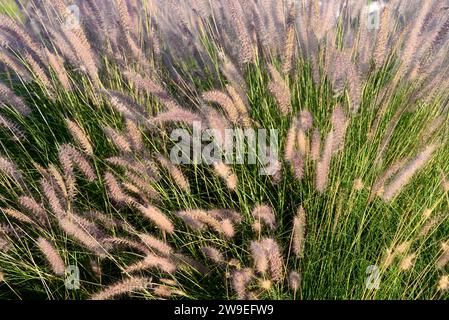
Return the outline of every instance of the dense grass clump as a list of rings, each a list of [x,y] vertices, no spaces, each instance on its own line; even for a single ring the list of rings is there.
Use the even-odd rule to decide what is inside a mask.
[[[21,8],[5,7],[0,18],[0,299],[108,299],[124,297],[153,299],[447,299],[449,251],[448,61],[449,3],[443,0],[415,2],[392,0],[385,3],[357,1],[200,0],[194,1],[132,0],[22,1]],[[269,129],[277,131],[277,141],[249,163],[250,147],[244,150],[245,161],[175,163],[173,155],[179,144],[172,134],[181,128],[193,136],[200,126],[199,133]],[[196,145],[214,147],[221,159],[230,140],[213,139]],[[251,136],[243,136],[243,146],[251,146]]]

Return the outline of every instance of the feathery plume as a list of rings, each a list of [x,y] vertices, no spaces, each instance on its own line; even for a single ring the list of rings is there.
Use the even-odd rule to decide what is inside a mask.
[[[38,45],[24,28],[19,25],[15,20],[6,15],[2,14],[0,16],[0,28],[3,31],[8,31],[14,34],[14,38],[18,37],[21,41],[21,44],[27,52],[32,53],[38,57],[41,61],[45,61],[42,55]]]
[[[253,50],[251,41],[246,27],[243,21],[243,18],[237,6],[241,7],[238,1],[234,0],[230,0],[228,3],[229,5],[231,16],[235,24],[237,35],[241,46],[240,53],[240,60],[242,64],[252,62],[253,58]]]
[[[138,194],[144,198],[148,197],[157,201],[160,201],[160,196],[157,190],[149,184],[154,180],[152,179],[144,179],[147,177],[142,178],[142,177],[129,171],[125,171],[125,178],[130,182],[123,182],[123,186],[129,190]]]
[[[73,49],[76,55],[78,62],[83,66],[82,68],[87,74],[92,82],[94,86],[99,86],[100,80],[98,73],[98,68],[94,57],[95,57],[94,53],[90,45],[85,36],[81,36],[81,33],[70,30],[68,28],[64,28],[64,33],[66,37]],[[77,31],[81,31],[79,28]]]
[[[65,205],[65,199],[62,199],[57,193],[53,186],[47,179],[43,178],[40,181],[41,189],[43,192],[54,214],[58,216],[63,216],[66,214]]]
[[[296,140],[297,135],[298,125],[296,121],[296,119],[294,119],[288,131],[286,141],[285,143],[284,158],[287,162],[292,160],[294,155],[297,139]]]
[[[407,271],[411,269],[412,268],[414,264],[414,260],[416,259],[416,253],[412,253],[404,257],[404,258],[401,262],[400,266],[401,270]]]
[[[62,194],[64,198],[64,199],[68,199],[68,195],[66,183],[63,177],[57,167],[53,164],[51,164],[48,169],[49,176],[51,181],[59,190]]]
[[[0,156],[0,172],[1,172],[13,179],[17,182],[20,183],[23,179],[21,174],[18,170],[15,164],[6,158],[2,156]]]
[[[1,210],[5,215],[15,219],[22,222],[29,224],[35,224],[35,222],[30,218],[28,216],[17,210],[9,208],[1,208]]]
[[[142,135],[136,123],[129,119],[126,122],[127,133],[129,137],[130,142],[131,140],[133,150],[139,151],[139,152],[143,150],[144,144],[143,146]]]
[[[131,239],[119,237],[107,237],[102,240],[106,244],[111,245],[114,247],[118,247],[122,248],[125,247],[129,248],[134,249],[142,253],[146,254],[150,253],[149,249],[144,245],[136,241],[131,240]]]
[[[65,266],[63,261],[57,250],[56,250],[50,242],[45,239],[41,237],[37,240],[38,247],[45,256],[51,267],[51,268],[55,274],[60,276],[64,275],[65,271]]]
[[[400,244],[395,248],[394,253],[395,256],[402,255],[409,251],[411,245],[411,241],[405,241]]]
[[[333,136],[333,153],[335,153],[340,150],[343,146],[347,128],[348,126],[348,121],[344,112],[342,108],[338,106],[334,109],[332,114]]]
[[[65,145],[61,145],[59,152],[59,157],[62,164],[64,168],[65,175],[73,175],[73,166],[76,166],[83,174],[89,182],[93,182],[96,180],[97,176],[94,170],[89,162],[83,154],[82,154],[71,145],[63,144]]]
[[[179,188],[188,193],[190,193],[190,185],[188,181],[180,169],[174,165],[167,159],[161,155],[157,155],[157,159],[162,167],[167,170],[176,183]]]
[[[373,201],[375,196],[381,195],[384,191],[384,186],[387,181],[401,169],[406,162],[406,159],[402,159],[391,165],[388,169],[377,178],[376,179],[371,188],[371,192],[369,200],[369,202]]]
[[[438,269],[442,269],[448,264],[449,260],[449,246],[447,243],[443,243],[441,246],[442,253],[441,254],[438,258],[436,262],[436,266]]]
[[[299,126],[306,132],[312,128],[313,124],[313,117],[309,110],[302,110],[300,111],[299,120]]]
[[[48,218],[45,210],[42,205],[37,202],[34,198],[26,196],[20,196],[19,198],[19,202],[22,207],[30,211],[40,222],[45,223],[46,223]]]
[[[106,255],[107,252],[105,247],[92,235],[83,230],[79,225],[74,222],[68,217],[61,217],[57,220],[59,220],[59,225],[64,232],[78,241],[82,245],[96,254],[101,257]]]
[[[66,119],[66,123],[69,130],[74,139],[77,141],[86,153],[87,154],[91,156],[93,155],[93,149],[90,140],[80,127],[75,122],[68,119]]]
[[[252,214],[255,219],[260,221],[262,222],[272,230],[276,229],[276,219],[272,209],[269,206],[265,205],[258,205],[253,209]]]
[[[0,126],[4,127],[7,130],[11,132],[12,136],[11,136],[14,140],[19,141],[23,140],[25,137],[25,133],[20,129],[18,124],[14,121],[10,120],[2,115],[0,115]]]
[[[221,263],[224,262],[224,258],[222,253],[217,249],[213,247],[207,246],[206,247],[202,247],[201,250],[208,258],[217,263]]]
[[[393,248],[388,248],[386,251],[385,255],[383,259],[382,265],[384,268],[388,268],[393,262],[396,255],[395,250],[394,252]]]
[[[302,180],[304,176],[304,170],[305,164],[303,156],[299,153],[296,153],[291,161],[292,165],[292,170],[293,168],[294,175],[297,180]]]
[[[401,57],[401,62],[403,70],[407,70],[409,67],[413,57],[419,44],[418,40],[424,23],[425,22],[425,18],[432,6],[432,1],[425,1],[422,6],[420,6],[417,17],[413,26],[409,33],[409,36],[402,54]]]
[[[269,263],[266,251],[264,247],[262,246],[260,242],[256,241],[252,241],[250,245],[250,249],[254,263],[254,267],[257,272],[261,273],[265,273],[268,269]]]
[[[120,184],[112,173],[108,172],[105,175],[105,182],[111,198],[120,203],[121,202],[126,202],[130,199],[129,198],[123,191]]]
[[[389,31],[390,21],[392,13],[392,5],[390,2],[383,10],[380,21],[380,28],[377,35],[376,44],[376,48],[373,55],[377,66],[379,67],[383,64],[385,59],[385,55],[387,48],[389,35]]]
[[[248,128],[251,127],[251,121],[252,121],[248,113],[248,109],[245,103],[245,99],[241,96],[244,95],[238,91],[235,87],[231,85],[227,85],[226,88],[229,95],[231,97],[235,107],[238,111],[240,115],[240,120],[243,125],[243,126]]]
[[[290,287],[295,293],[300,289],[301,283],[301,276],[298,272],[294,271],[291,271],[289,275],[289,283]]]
[[[447,275],[443,275],[445,276],[441,276],[438,283],[438,290],[443,291],[445,291],[449,289],[449,276]]]
[[[218,176],[220,176],[226,183],[227,187],[231,190],[236,190],[238,182],[238,178],[237,177],[232,171],[231,167],[222,162],[217,162],[215,163],[214,164],[214,170]]]
[[[177,265],[170,259],[158,256],[151,253],[148,253],[144,259],[133,264],[127,267],[125,270],[127,273],[131,273],[148,269],[152,268],[156,268],[166,273],[171,274],[176,273]]]
[[[316,188],[318,192],[323,193],[327,187],[329,175],[330,166],[332,158],[332,154],[335,145],[334,140],[334,131],[330,131],[326,139],[324,148],[321,157],[317,163],[316,168]]]
[[[2,102],[5,104],[9,104],[17,110],[20,114],[24,116],[28,116],[31,112],[31,110],[26,104],[24,100],[15,94],[12,90],[2,83],[0,81],[0,103]]]
[[[282,255],[281,250],[278,244],[272,239],[268,238],[261,241],[262,246],[265,248],[267,254],[271,276],[274,282],[279,282],[283,279],[284,275],[284,264]]]
[[[177,213],[188,225],[195,229],[202,229],[206,225],[213,229],[215,231],[228,237],[233,237],[234,233],[233,227],[230,220],[226,219],[220,222],[203,210],[193,209],[191,210],[187,210],[181,211]]]
[[[149,124],[162,124],[166,122],[179,122],[184,123],[188,125],[193,126],[193,124],[197,122],[201,122],[201,117],[195,113],[187,110],[181,109],[175,109],[173,108],[165,112],[161,113],[154,117],[149,120]]]
[[[104,130],[106,135],[110,138],[116,147],[121,151],[125,153],[129,153],[132,151],[130,142],[128,140],[125,136],[119,133],[113,129],[107,126]]]
[[[150,248],[154,249],[160,253],[166,256],[168,256],[172,254],[173,250],[171,247],[164,242],[150,235],[146,234],[139,234],[139,236],[143,243]]]
[[[262,290],[269,291],[271,290],[272,286],[272,282],[270,280],[266,279],[259,279],[259,286]],[[251,300],[251,297],[250,298]]]
[[[245,268],[247,269],[233,271],[234,272],[232,276],[232,284],[233,288],[235,291],[239,300],[242,300],[247,298],[247,289],[246,291],[247,286],[252,279],[253,275],[253,270],[249,268]]]
[[[29,54],[27,54],[26,56],[25,54],[25,59],[34,75],[35,75],[36,79],[40,81],[40,82],[48,91],[51,97],[53,96],[53,87],[50,80],[45,72],[41,67],[37,61]]]
[[[234,225],[230,219],[225,219],[220,222],[221,226],[221,233],[223,233],[225,237],[230,238],[234,237],[235,233]]]
[[[311,150],[311,159],[315,161],[316,161],[320,158],[321,148],[321,135],[319,129],[315,128],[312,135]]]
[[[284,116],[292,112],[291,99],[291,94],[289,89],[285,81],[281,75],[273,65],[269,64],[268,67],[270,73],[273,80],[269,82],[268,87],[269,90],[273,95],[275,97],[279,107],[280,111]]]
[[[165,285],[157,285],[153,290],[153,292],[156,296],[164,298],[169,298],[173,296],[174,295],[185,295],[185,293],[180,290],[177,290]]]
[[[243,218],[241,214],[235,211],[227,209],[216,209],[208,211],[209,215],[213,217],[218,220],[222,221],[228,219],[232,221],[232,222],[236,224],[240,224],[242,222]]]
[[[170,219],[157,208],[153,206],[149,205],[145,206],[138,205],[138,207],[137,207],[142,214],[153,222],[157,227],[166,232],[170,234],[174,234],[174,226]]]
[[[30,83],[32,78],[30,73],[27,68],[25,68],[22,64],[18,62],[13,58],[7,54],[1,51],[0,52],[0,62],[2,63],[10,69],[19,77],[26,83]]]
[[[298,210],[297,215],[294,217],[293,224],[292,243],[293,251],[298,258],[302,258],[304,255],[304,249],[306,237],[305,238],[306,232],[306,214],[304,209],[301,205]]]
[[[91,298],[91,300],[108,300],[124,294],[130,294],[137,291],[142,291],[147,289],[152,283],[152,279],[143,277],[132,277],[115,284],[111,285],[107,287],[101,291],[95,294]]]
[[[294,57],[295,53],[295,31],[296,9],[295,4],[292,4],[289,13],[286,24],[286,28],[284,44],[284,48],[283,63],[282,70],[284,74],[288,74],[291,70]]]
[[[283,87],[278,84],[274,82],[270,82],[268,85],[268,88],[271,93],[275,98],[279,107],[279,111],[280,111],[282,115],[287,115],[292,112],[291,107],[291,97],[289,92],[285,90],[284,89]]]
[[[57,78],[61,84],[63,88],[67,91],[71,91],[73,89],[72,88],[67,71],[64,66],[64,63],[62,58],[57,56],[58,55],[52,54],[46,47],[44,50],[47,60],[50,66],[53,70]]]
[[[354,190],[359,191],[363,189],[364,188],[364,184],[362,180],[363,179],[358,178],[354,181],[353,188]]]
[[[219,91],[215,90],[211,91],[209,91],[202,94],[203,99],[209,102],[213,102],[219,104],[222,108],[227,114],[231,122],[238,125],[239,121],[239,113],[237,108],[234,104],[233,100],[230,97],[223,93]]]
[[[305,131],[300,127],[297,132],[297,136],[296,136],[298,148],[299,151],[302,156],[306,156],[309,152],[309,143],[308,138],[306,135]]]
[[[391,201],[401,190],[404,186],[408,184],[417,171],[421,169],[430,159],[437,147],[436,145],[431,145],[424,150],[414,159],[407,164],[396,176],[392,181],[386,188],[382,196],[385,201]]]

